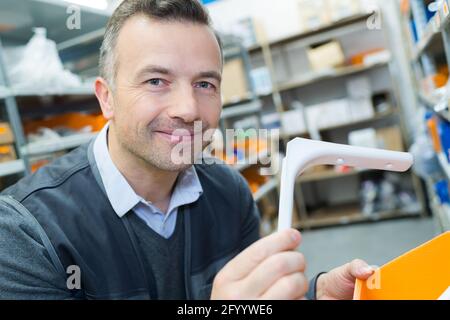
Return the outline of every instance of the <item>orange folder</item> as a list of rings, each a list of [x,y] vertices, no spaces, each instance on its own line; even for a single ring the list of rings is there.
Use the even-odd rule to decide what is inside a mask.
[[[354,293],[354,300],[436,300],[442,296],[450,287],[450,232],[445,233],[399,257],[383,266],[379,269],[366,281],[357,280]]]

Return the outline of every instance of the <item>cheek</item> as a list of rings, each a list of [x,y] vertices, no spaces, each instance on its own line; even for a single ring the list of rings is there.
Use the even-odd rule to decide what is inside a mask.
[[[119,121],[125,126],[131,129],[138,127],[145,127],[155,119],[164,109],[165,103],[162,99],[156,98],[147,94],[139,93],[141,94],[129,94],[126,98],[121,101],[119,114],[122,120]]]
[[[220,97],[216,97],[212,98],[201,101],[200,107],[201,113],[201,117],[202,121],[204,121],[208,123],[211,128],[216,128],[218,125],[222,108],[221,100]]]

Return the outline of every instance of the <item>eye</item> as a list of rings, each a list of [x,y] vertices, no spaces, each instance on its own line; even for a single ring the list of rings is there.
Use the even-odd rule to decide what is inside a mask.
[[[215,89],[216,87],[212,84],[208,82],[204,81],[203,81],[196,83],[196,87],[198,88],[205,89]]]
[[[164,84],[164,80],[159,78],[153,78],[155,79],[151,79],[146,82],[152,86],[155,86],[156,87],[160,86]]]

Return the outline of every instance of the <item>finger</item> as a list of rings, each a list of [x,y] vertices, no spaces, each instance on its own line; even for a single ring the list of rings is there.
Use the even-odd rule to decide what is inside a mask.
[[[353,279],[366,280],[373,274],[375,270],[371,267],[364,261],[359,259],[355,259],[350,263],[346,265],[346,274],[350,275]]]
[[[308,282],[306,278],[303,273],[295,273],[280,279],[260,297],[263,300],[296,300],[305,297],[308,290]]]
[[[277,253],[285,251],[293,250],[298,247],[301,241],[301,235],[299,231],[293,229],[289,229],[282,232],[278,232],[260,240],[255,243],[241,253],[227,264],[221,272],[223,277],[232,281],[243,279],[245,277],[262,262],[269,257]]]
[[[266,291],[278,280],[293,273],[304,272],[306,267],[304,256],[300,252],[288,251],[289,252],[284,252],[273,255],[265,260],[252,271],[244,281],[243,288],[244,293],[250,296],[259,296]]]

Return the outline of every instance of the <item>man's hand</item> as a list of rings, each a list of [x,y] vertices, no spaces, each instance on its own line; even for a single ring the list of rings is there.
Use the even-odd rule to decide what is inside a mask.
[[[373,274],[375,270],[362,260],[355,260],[350,263],[348,263],[329,272],[320,276],[317,281],[316,294],[318,300],[351,300],[353,297],[354,288],[356,279],[362,280],[366,280]]]
[[[274,234],[258,241],[241,253],[227,264],[217,275],[214,280],[211,299],[230,299],[234,300],[245,299],[261,299],[265,300],[278,299],[302,299],[308,290],[308,281],[304,275],[305,265],[305,261],[304,257],[301,253],[294,251],[299,245],[301,241],[301,234],[296,230],[291,229]]]

